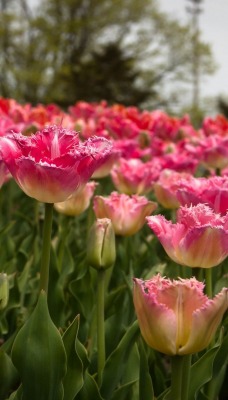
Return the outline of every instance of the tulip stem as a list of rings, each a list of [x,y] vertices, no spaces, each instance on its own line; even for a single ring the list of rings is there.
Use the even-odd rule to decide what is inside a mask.
[[[183,369],[182,378],[182,386],[181,399],[186,400],[188,399],[189,386],[190,380],[190,372],[192,355],[190,354],[191,355],[186,355],[182,356],[183,360],[182,365]]]
[[[58,268],[59,272],[61,272],[63,264],[63,260],[66,246],[67,237],[69,230],[69,226],[70,218],[67,216],[60,214],[59,215],[59,230],[58,237],[59,235],[58,254]]]
[[[44,220],[43,235],[43,239],[42,252],[41,259],[40,280],[40,290],[44,290],[47,294],[48,290],[49,272],[50,257],[51,243],[52,223],[53,209],[53,204],[51,203],[45,203],[45,215]]]
[[[178,356],[172,356],[171,359],[171,390],[169,399],[172,400],[187,400],[188,398],[189,384],[189,379],[191,360],[191,356],[187,355],[188,356],[180,356],[176,355]]]
[[[100,388],[102,381],[102,375],[105,363],[105,335],[104,312],[104,305],[105,283],[105,272],[107,272],[103,269],[98,269],[97,272],[98,283],[97,286],[97,340],[98,362],[98,384]]]
[[[212,282],[212,269],[210,268],[206,268],[205,272],[206,288],[206,293],[208,297],[208,298],[212,298],[213,297]]]
[[[172,356],[171,359],[171,385],[170,400],[184,400],[181,398],[182,394],[182,373],[183,371],[182,366],[182,362],[183,360],[181,356]]]

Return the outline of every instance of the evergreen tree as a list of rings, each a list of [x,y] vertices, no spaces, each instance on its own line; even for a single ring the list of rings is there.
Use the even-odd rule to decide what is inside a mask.
[[[94,51],[90,54],[89,58],[76,65],[71,74],[71,91],[66,98],[65,93],[69,86],[69,79],[68,74],[63,72],[67,71],[67,66],[60,71],[56,76],[49,94],[47,98],[47,102],[56,102],[65,108],[78,100],[84,100],[90,102],[96,102],[102,99],[107,100],[109,104],[116,103],[120,103],[125,105],[140,104],[148,99],[151,95],[151,90],[140,83],[140,72],[135,69],[133,57],[126,56],[117,43],[110,43],[105,45],[98,51]]]
[[[219,97],[218,100],[217,104],[218,110],[221,114],[223,114],[228,120],[228,101],[221,97]]]

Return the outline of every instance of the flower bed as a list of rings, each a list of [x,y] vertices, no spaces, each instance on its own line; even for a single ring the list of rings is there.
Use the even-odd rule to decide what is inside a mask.
[[[55,105],[22,105],[11,99],[0,98],[0,176],[1,192],[0,313],[0,400],[116,400],[156,400],[227,399],[226,374],[228,347],[228,292],[227,288],[228,270],[228,121],[223,117],[205,118],[201,128],[196,131],[187,116],[174,118],[161,111],[141,111],[136,108],[119,105],[108,106],[104,101],[97,104],[81,102],[71,106],[66,113]]]

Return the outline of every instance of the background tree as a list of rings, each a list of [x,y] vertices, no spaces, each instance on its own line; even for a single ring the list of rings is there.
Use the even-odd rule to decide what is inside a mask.
[[[222,114],[227,118],[228,118],[228,101],[226,97],[226,99],[223,97],[219,97],[217,101],[217,105],[218,111]]]
[[[55,101],[62,106],[66,107],[74,103],[77,95],[77,99],[85,99],[90,102],[95,102],[99,99],[103,99],[107,100],[109,104],[116,103],[121,103],[127,105],[140,104],[150,98],[152,90],[145,86],[145,82],[140,83],[140,71],[135,69],[135,60],[131,57],[126,55],[120,47],[118,43],[108,43],[102,47],[99,51],[92,51],[88,58],[79,63],[70,71],[71,77],[70,81],[71,85],[71,90],[69,93],[69,70],[61,70],[55,76],[49,96],[45,99],[49,102]],[[68,90],[68,96],[64,95]]]
[[[105,98],[112,102],[120,102],[127,105],[131,104],[151,108],[162,107],[170,111],[178,111],[185,105],[183,99],[188,99],[191,82],[191,31],[189,26],[184,26],[164,13],[160,12],[156,0],[114,0],[40,0],[38,8],[31,8],[31,2],[27,0],[17,2],[17,14],[13,6],[16,2],[12,0],[7,3],[7,13],[4,9],[1,14],[0,42],[1,52],[0,60],[2,75],[4,82],[0,88],[0,94],[20,100],[35,103],[40,102],[44,103],[55,102],[65,107],[81,99],[89,101],[98,101]],[[213,62],[210,46],[200,41],[199,46],[202,76],[213,72]],[[13,19],[9,25],[8,19]]]

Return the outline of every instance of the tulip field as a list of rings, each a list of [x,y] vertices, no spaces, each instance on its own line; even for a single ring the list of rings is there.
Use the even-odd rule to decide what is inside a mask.
[[[20,104],[12,99],[0,98],[0,211],[0,400],[228,400],[228,167],[228,120],[221,115],[205,118],[200,128],[195,129],[188,115],[181,118],[171,116],[160,110],[149,111],[117,104],[78,102],[64,111],[54,104],[44,105]]]

